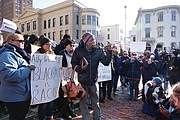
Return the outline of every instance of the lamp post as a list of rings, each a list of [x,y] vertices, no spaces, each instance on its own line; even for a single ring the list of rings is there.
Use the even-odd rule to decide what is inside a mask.
[[[126,46],[125,44],[126,40],[126,10],[127,6],[124,6],[125,10],[125,31],[124,44],[125,48]]]

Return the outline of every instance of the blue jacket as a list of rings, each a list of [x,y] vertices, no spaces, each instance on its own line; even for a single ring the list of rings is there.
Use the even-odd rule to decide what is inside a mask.
[[[7,45],[0,49],[0,101],[7,102],[17,102],[24,101],[30,99],[30,79],[29,77],[31,72],[27,62],[22,57],[19,53],[17,53],[15,48],[14,47],[10,45]]]

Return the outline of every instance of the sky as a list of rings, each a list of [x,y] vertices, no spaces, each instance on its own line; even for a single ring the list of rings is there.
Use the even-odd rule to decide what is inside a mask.
[[[140,8],[145,9],[150,9],[163,6],[170,5],[180,5],[180,0],[77,0],[89,8],[93,8],[99,11],[100,15],[100,21],[99,21],[101,26],[106,26],[118,24],[121,26],[122,26],[123,30],[125,30],[125,20],[126,22],[126,33],[129,34],[129,31],[133,29],[131,28],[135,26],[134,25],[138,12],[138,11]],[[34,0],[33,6],[36,8],[45,8],[50,6],[61,2],[66,0]],[[126,8],[126,10],[124,6],[128,6]],[[125,17],[125,12],[126,14],[126,20]]]

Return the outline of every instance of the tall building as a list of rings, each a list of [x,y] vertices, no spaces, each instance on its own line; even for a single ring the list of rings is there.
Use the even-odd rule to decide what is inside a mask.
[[[31,10],[33,7],[33,0],[0,0],[0,23],[4,17],[5,18],[11,20],[15,18],[20,16],[25,10]]]
[[[136,28],[136,38],[133,39],[136,41],[142,41],[146,42],[146,49],[153,51],[157,45],[159,46],[162,51],[165,47],[167,51],[171,51],[174,48],[180,48],[180,6],[178,5],[167,5],[169,6],[156,7],[158,8],[150,9],[140,9],[138,10],[138,14],[135,22]]]
[[[20,15],[17,19],[14,19],[14,21],[17,25],[19,27],[19,31],[23,34],[34,34],[41,35],[43,34],[49,38],[56,41],[58,44],[61,39],[62,39],[63,35],[67,33],[68,34],[74,39],[78,42],[81,38],[82,35],[86,32],[91,32],[97,37],[99,33],[100,30],[99,19],[100,14],[97,10],[92,8],[88,8],[84,5],[76,0],[67,0],[65,1],[60,3],[46,8],[42,9],[27,10]]]

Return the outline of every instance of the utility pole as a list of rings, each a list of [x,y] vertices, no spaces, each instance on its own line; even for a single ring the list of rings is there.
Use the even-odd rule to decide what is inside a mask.
[[[124,6],[125,10],[125,29],[124,33],[125,31],[124,43],[124,47],[126,47],[125,42],[126,44],[126,10],[127,6]]]

